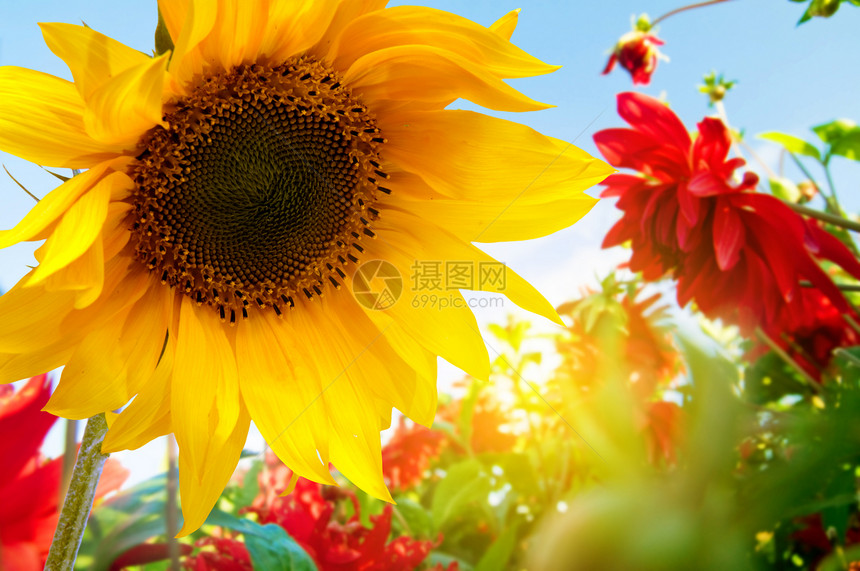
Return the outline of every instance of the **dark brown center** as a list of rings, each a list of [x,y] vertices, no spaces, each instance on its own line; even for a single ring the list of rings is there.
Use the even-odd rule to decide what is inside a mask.
[[[275,67],[256,65],[240,66],[225,74],[205,77],[188,96],[168,106],[164,118],[168,128],[157,127],[148,134],[132,171],[137,185],[132,195],[137,258],[169,285],[218,310],[222,318],[234,324],[238,316],[248,317],[248,307],[282,309],[295,306],[296,296],[320,296],[327,287],[340,287],[348,264],[358,262],[363,237],[375,235],[369,226],[379,213],[373,207],[378,191],[389,192],[377,183],[388,176],[380,170],[378,147],[385,142],[365,106],[355,100],[331,70],[313,59],[299,58]]]

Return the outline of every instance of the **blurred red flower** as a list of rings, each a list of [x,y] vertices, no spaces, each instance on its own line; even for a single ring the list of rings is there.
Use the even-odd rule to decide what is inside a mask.
[[[365,527],[360,520],[361,507],[353,491],[324,486],[299,477],[293,492],[286,496],[278,495],[288,486],[292,473],[272,456],[272,461],[267,461],[267,469],[260,474],[261,493],[247,511],[256,514],[260,524],[274,523],[284,528],[291,537],[297,541],[314,560],[320,571],[409,571],[418,567],[438,542],[417,540],[403,535],[390,541],[392,506],[387,504],[381,514],[370,517],[372,527]],[[342,514],[345,500],[351,503],[352,513],[348,518]]]
[[[0,433],[4,436],[0,441],[0,501],[0,569],[23,571],[41,569],[47,556],[59,515],[58,507],[62,465],[62,458],[47,460],[39,451],[45,436],[58,418],[41,410],[50,397],[51,384],[46,374],[31,378],[17,393],[11,385],[0,386]],[[108,461],[95,496],[100,497],[118,488],[129,473],[117,463]]]
[[[432,460],[438,456],[446,440],[445,434],[414,423],[407,424],[405,417],[400,417],[400,421],[391,439],[382,450],[383,473],[387,484],[392,491],[401,491],[411,488],[420,483]]]
[[[678,301],[683,306],[693,299],[705,315],[739,324],[747,335],[758,326],[773,336],[817,325],[812,318],[820,308],[821,296],[828,298],[839,314],[850,311],[845,298],[816,261],[828,259],[860,279],[860,264],[843,244],[812,221],[806,221],[774,196],[752,192],[759,179],[754,173],[746,173],[740,183],[732,183],[732,175],[745,161],[727,158],[731,142],[729,131],[719,119],[707,118],[698,124],[699,133],[694,142],[676,115],[657,99],[634,93],[618,94],[618,111],[632,129],[607,129],[594,134],[596,145],[613,166],[637,170],[639,175],[617,174],[606,179],[603,197],[619,196],[617,205],[625,214],[606,236],[603,247],[612,247],[628,241],[632,244],[631,270],[642,272],[645,279],[656,280],[671,271],[678,284]]]
[[[605,75],[611,72],[617,62],[631,74],[634,84],[648,85],[652,75],[656,69],[659,59],[666,58],[659,51],[658,47],[666,43],[649,31],[634,30],[622,36],[615,46],[606,66],[602,73]]]
[[[648,460],[653,464],[658,464],[661,459],[669,465],[675,465],[677,460],[676,449],[683,436],[682,430],[683,426],[684,410],[674,402],[664,401],[656,401],[648,403],[640,420],[640,429],[645,433],[648,450]]]
[[[502,428],[512,422],[508,412],[504,410],[501,403],[488,391],[482,391],[478,396],[474,404],[470,423],[472,429],[470,443],[473,452],[477,454],[486,453],[504,453],[512,450],[517,440],[517,435]],[[457,400],[439,408],[437,416],[450,422],[456,424],[460,415],[463,400]]]
[[[252,563],[248,552],[243,542],[231,538],[211,537],[204,537],[195,542],[194,547],[201,550],[194,556],[184,558],[182,564],[183,568],[192,571],[253,571]]]

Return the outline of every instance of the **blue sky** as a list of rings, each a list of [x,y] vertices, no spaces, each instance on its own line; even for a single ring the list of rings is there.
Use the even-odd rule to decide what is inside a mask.
[[[860,10],[846,5],[834,18],[795,25],[804,7],[786,0],[736,0],[678,15],[660,25],[659,35],[667,42],[663,49],[672,61],[661,63],[650,86],[638,89],[653,96],[665,96],[689,128],[712,111],[696,88],[705,73],[714,70],[740,82],[725,102],[734,127],[744,128],[749,135],[777,129],[806,137],[808,127],[839,117],[858,119],[857,95],[860,91],[857,59]],[[521,121],[545,133],[571,142],[594,153],[591,135],[599,129],[622,125],[615,112],[615,93],[633,89],[629,75],[619,68],[609,76],[599,75],[616,39],[630,29],[631,16],[645,11],[654,17],[684,4],[675,0],[613,0],[601,3],[582,0],[438,0],[419,3],[454,12],[487,26],[511,9],[523,8],[513,42],[545,61],[564,67],[550,76],[512,81],[513,85],[538,100],[557,105],[555,109],[525,114],[492,113]],[[15,2],[3,0],[0,6],[0,65],[23,66],[69,78],[68,70],[45,46],[36,22],[50,21],[81,22],[145,52],[151,51],[156,15],[155,1],[76,0]],[[611,203],[601,203],[581,223],[548,237],[523,243],[487,245],[486,250],[531,280],[555,305],[575,296],[583,284],[596,284],[595,275],[603,275],[627,256],[621,251],[601,251],[599,243],[617,215]],[[0,228],[12,227],[32,205],[32,200],[0,171]],[[31,244],[0,251],[0,289],[9,289],[33,264]],[[42,196],[58,182],[36,166],[0,152],[0,162],[36,194]],[[837,185],[849,206],[859,208],[858,165],[836,158]],[[503,321],[513,305],[508,303],[503,309],[482,310],[477,313],[482,324]],[[750,142],[766,160],[776,161],[776,148],[751,138]],[[458,373],[443,367],[442,377],[453,378]]]

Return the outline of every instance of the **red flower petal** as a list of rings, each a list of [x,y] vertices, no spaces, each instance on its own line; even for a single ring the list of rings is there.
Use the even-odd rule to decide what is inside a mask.
[[[654,98],[635,92],[619,93],[617,97],[619,115],[635,129],[640,132],[651,136],[655,139],[675,147],[683,153],[688,153],[691,145],[691,140],[689,134],[681,121],[665,104]]]
[[[736,265],[740,257],[740,252],[745,240],[745,232],[742,220],[729,204],[721,201],[718,205],[715,213],[713,231],[713,237],[717,263],[721,270],[728,271]]]

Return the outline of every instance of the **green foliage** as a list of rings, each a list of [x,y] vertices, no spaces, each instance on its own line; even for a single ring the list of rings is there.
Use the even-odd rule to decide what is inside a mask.
[[[284,529],[274,524],[261,525],[248,519],[236,517],[226,512],[217,509],[212,512],[207,520],[206,525],[215,525],[238,532],[244,535],[245,545],[249,552],[255,569],[263,569],[277,571],[316,571],[317,568],[310,556],[288,535]]]
[[[78,559],[80,565],[92,571],[108,571],[116,558],[129,549],[153,538],[165,535],[166,531],[164,518],[166,498],[165,494],[166,476],[162,475],[146,481],[115,496],[101,503],[90,518],[82,542]]]
[[[837,12],[843,2],[855,6],[860,6],[860,0],[790,0],[799,3],[809,2],[808,7],[798,22],[799,25],[815,17],[829,18]]]
[[[717,75],[715,71],[712,71],[703,77],[704,85],[700,85],[698,89],[700,93],[708,94],[709,102],[709,106],[713,106],[716,103],[723,100],[727,94],[738,82],[735,80],[725,80],[722,74]]]
[[[785,133],[777,132],[768,132],[759,135],[760,138],[772,141],[778,143],[789,152],[808,156],[820,161],[821,159],[821,154],[818,148],[802,139]]]

